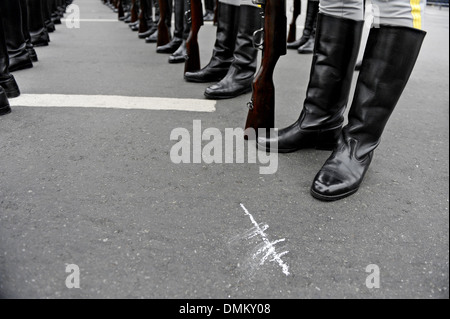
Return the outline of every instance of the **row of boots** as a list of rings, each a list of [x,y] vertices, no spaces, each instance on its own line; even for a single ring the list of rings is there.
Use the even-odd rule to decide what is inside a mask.
[[[319,0],[307,0],[307,8],[304,26],[302,36],[294,42],[288,42],[286,48],[296,50],[301,54],[312,54],[314,49],[316,31],[318,14],[319,14]]]
[[[217,82],[207,88],[204,93],[205,97],[209,99],[230,99],[251,92],[252,88],[252,84],[257,67],[257,59],[258,51],[254,45],[253,34],[262,27],[261,10],[259,7],[244,4],[238,5],[233,5],[226,2],[219,1],[217,9],[217,24],[216,39],[210,61],[205,67],[196,72],[186,72],[184,77],[187,82],[202,83]]]
[[[223,1],[219,0],[215,5],[216,37],[211,59],[205,67],[198,71],[184,73],[185,81],[199,83],[215,83],[206,89],[204,94],[207,99],[230,99],[251,92],[253,79],[256,72],[258,51],[254,46],[253,34],[262,27],[261,9],[254,5],[249,5],[243,0]],[[131,29],[138,32],[138,37],[149,43],[155,43],[158,38],[158,24],[161,13],[159,7],[159,1],[151,0],[101,0],[119,14],[119,19],[129,24]],[[168,63],[184,63],[187,57],[186,40],[188,39],[191,27],[186,18],[189,2],[185,0],[168,1],[170,11],[174,13],[174,28],[173,35],[168,43],[157,46],[156,52],[170,54]],[[166,25],[171,29],[171,15],[166,18]],[[204,16],[208,15],[208,11]]]
[[[34,48],[38,46],[47,46],[50,41],[49,33],[55,31],[55,24],[61,24],[61,20],[66,10],[67,6],[71,4],[73,0],[0,0],[0,115],[9,114],[11,110],[8,99],[17,97],[21,94],[15,79],[11,72],[32,68],[34,62],[38,62],[38,57]]]
[[[426,33],[421,30],[408,27],[385,25],[373,27],[370,31],[351,107],[349,112],[347,124],[344,128],[344,115],[348,101],[355,65],[359,51],[364,22],[337,17],[319,13],[318,18],[314,53],[309,82],[302,111],[297,121],[289,127],[277,131],[275,135],[270,137],[260,136],[257,141],[258,148],[271,152],[288,153],[309,148],[334,151],[315,177],[311,189],[312,196],[322,201],[333,201],[342,199],[357,192],[361,185],[373,158],[374,151],[379,145],[383,131],[408,81],[417,59]]]
[[[118,19],[128,24],[131,30],[138,33],[138,38],[145,40],[146,43],[158,43],[158,26],[161,14],[158,0],[102,0],[103,3],[111,8],[114,12],[118,13]],[[190,27],[187,23],[185,16],[187,9],[187,2],[184,0],[175,0],[173,1],[167,1],[168,9],[169,14],[165,16],[165,22],[170,34],[170,38],[164,44],[157,47],[157,53],[168,53],[172,55],[169,58],[169,63],[184,63],[186,55],[186,41],[190,31]],[[174,13],[175,19],[175,28],[172,36],[171,32],[172,24],[172,13]]]

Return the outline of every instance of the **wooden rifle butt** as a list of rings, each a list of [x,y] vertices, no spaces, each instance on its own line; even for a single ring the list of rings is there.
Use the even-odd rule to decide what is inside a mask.
[[[170,35],[170,31],[166,23],[166,19],[171,15],[171,12],[169,12],[169,5],[168,0],[159,0],[160,12],[160,18],[158,24],[158,33],[157,46],[162,46],[168,44],[170,41],[171,36]]]

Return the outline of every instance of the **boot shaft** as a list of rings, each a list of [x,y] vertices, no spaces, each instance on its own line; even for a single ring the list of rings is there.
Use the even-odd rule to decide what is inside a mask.
[[[307,36],[314,34],[316,27],[319,10],[319,1],[309,0],[308,1],[307,10],[303,34]]]
[[[319,127],[336,127],[343,124],[343,117],[348,101],[356,61],[360,46],[364,21],[356,21],[348,19],[335,17],[323,14],[318,14],[317,32],[309,83],[303,110],[301,117],[302,128],[307,129],[311,129]]]
[[[9,73],[9,58],[7,50],[6,41],[3,25],[3,19],[0,13],[0,79],[7,76]]]
[[[219,2],[218,7],[218,22],[216,34],[216,39],[213,50],[212,58],[210,64],[211,67],[228,68],[233,60],[233,55],[235,47],[239,24],[240,12],[240,7]]]
[[[371,29],[368,40],[359,76],[351,109],[349,115],[349,122],[345,130],[347,136],[359,141],[356,155],[360,158],[365,156],[377,147],[384,129],[407,84],[416,62],[426,33],[420,30],[405,27],[387,26]]]
[[[185,22],[186,21],[185,17],[185,13],[187,10],[187,1],[185,0],[174,0],[174,18],[175,22],[174,29],[174,37],[181,38],[184,36],[186,29],[187,26]]]
[[[2,15],[3,25],[4,30],[6,39],[6,44],[9,51],[20,51],[25,44],[25,40],[22,29],[23,28],[22,21],[22,12],[20,4],[18,0],[1,0],[0,5],[0,15]]]
[[[257,55],[258,51],[254,46],[254,32],[262,28],[261,10],[257,7],[245,5],[240,5],[240,16],[237,36],[236,37],[236,41],[234,53],[234,60],[232,66],[241,70],[245,70],[254,74],[257,67]]]

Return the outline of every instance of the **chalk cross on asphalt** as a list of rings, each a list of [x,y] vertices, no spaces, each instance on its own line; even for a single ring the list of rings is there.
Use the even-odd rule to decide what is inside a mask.
[[[259,255],[265,252],[265,254],[261,260],[260,265],[263,265],[269,257],[273,258],[269,261],[276,261],[281,268],[283,272],[286,276],[290,276],[289,266],[280,258],[285,255],[290,251],[285,251],[281,253],[277,253],[275,247],[276,244],[285,241],[285,239],[281,239],[273,242],[270,242],[266,233],[264,231],[268,229],[268,225],[265,225],[262,229],[260,226],[246,208],[243,204],[240,204],[245,213],[250,219],[256,229],[254,235],[249,237],[253,237],[259,235],[262,239],[265,245],[255,253],[253,257],[255,258]]]

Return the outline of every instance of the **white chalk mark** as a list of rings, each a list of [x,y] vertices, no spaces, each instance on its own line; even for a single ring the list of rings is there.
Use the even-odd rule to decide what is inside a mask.
[[[164,98],[152,97],[108,96],[110,95],[73,95],[51,94],[24,94],[19,97],[10,100],[10,104],[14,107],[18,106],[37,107],[63,107],[86,108],[126,109],[143,110],[162,110],[177,111],[200,112],[215,112],[216,101],[211,100],[195,99]]]
[[[284,239],[277,240],[273,242],[270,242],[266,233],[265,232],[269,227],[268,225],[264,225],[262,229],[254,218],[242,203],[240,205],[255,227],[254,234],[260,236],[264,242],[265,246],[260,249],[253,255],[254,259],[258,255],[262,254],[263,252],[268,251],[261,260],[260,265],[264,264],[271,255],[272,257],[271,261],[277,262],[282,269],[283,273],[287,276],[290,275],[288,265],[284,263],[284,261],[280,258],[288,253],[288,251],[279,254],[276,252],[275,245],[286,240]]]
[[[250,239],[255,237],[258,236],[259,232],[258,234],[258,230],[253,230],[255,231],[252,231],[251,235],[247,236],[247,239]],[[263,231],[266,231],[269,227],[268,225],[265,225],[259,228]]]

